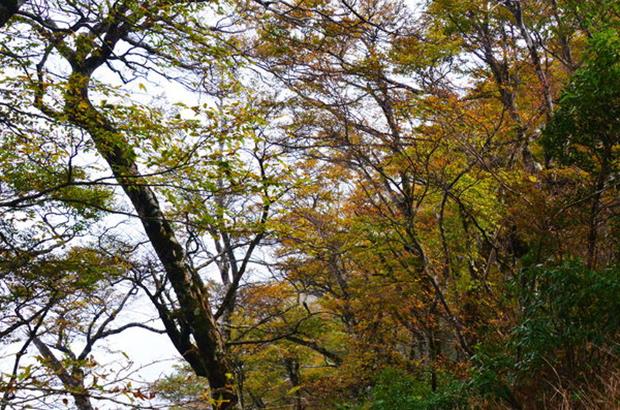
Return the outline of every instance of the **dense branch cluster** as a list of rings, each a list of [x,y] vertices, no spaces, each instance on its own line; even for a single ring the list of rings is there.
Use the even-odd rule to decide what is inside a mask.
[[[620,6],[613,0],[274,0],[155,0],[28,0],[0,2],[0,393],[0,409],[44,408],[302,409],[610,409],[620,401],[620,294],[618,197],[620,138]],[[179,362],[172,372],[147,381],[143,364],[110,347],[133,340],[131,334],[144,339],[165,335]]]

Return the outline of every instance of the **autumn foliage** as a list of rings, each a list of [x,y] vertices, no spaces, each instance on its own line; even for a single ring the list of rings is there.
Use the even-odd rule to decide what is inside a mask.
[[[0,337],[12,351],[1,359],[0,408],[125,408],[222,409],[609,409],[620,408],[620,229],[618,192],[620,169],[620,6],[612,0],[434,0],[154,1],[3,1],[0,15]],[[126,354],[116,355],[118,372],[96,358],[98,349],[129,329],[166,335],[180,363],[160,379],[132,385],[134,363]],[[148,305],[139,316],[129,306]]]

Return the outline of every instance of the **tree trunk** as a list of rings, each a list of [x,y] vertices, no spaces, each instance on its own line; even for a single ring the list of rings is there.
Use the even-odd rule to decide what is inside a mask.
[[[46,361],[46,366],[52,370],[61,381],[65,390],[73,397],[76,406],[78,410],[94,410],[88,393],[84,385],[83,377],[75,377],[67,371],[67,370],[56,357],[48,346],[38,338],[33,338],[33,343]],[[78,372],[78,374],[82,374],[82,372]]]
[[[21,0],[0,0],[0,28],[4,26],[13,15],[18,11],[20,6],[25,2]]]
[[[294,393],[295,395],[295,399],[294,410],[304,410],[301,393],[299,389],[300,385],[300,372],[299,363],[296,359],[292,358],[285,358],[284,363],[287,373],[290,382],[293,389],[296,389]]]
[[[543,93],[545,104],[547,119],[551,118],[553,110],[553,102],[550,84],[547,75],[542,66],[541,59],[538,48],[527,27],[524,20],[520,1],[512,1],[503,3],[513,15],[518,28],[527,46],[531,61],[534,67],[537,76],[543,88]]]
[[[602,195],[608,178],[611,171],[608,159],[606,158],[611,158],[611,145],[608,145],[601,165],[601,169],[595,183],[594,189],[595,189],[590,210],[589,227],[587,239],[587,265],[589,269],[595,269],[596,265],[597,253],[598,229],[599,225],[599,214],[601,211],[601,205]]]
[[[90,74],[74,70],[69,79],[65,101],[64,113],[72,123],[86,130],[92,138],[98,151],[109,165],[115,177],[134,207],[141,221],[147,236],[156,253],[177,296],[181,312],[191,330],[200,361],[191,364],[197,375],[208,378],[214,399],[223,401],[218,408],[224,409],[233,408],[238,398],[231,388],[228,375],[232,374],[232,367],[226,357],[223,340],[212,313],[207,290],[197,273],[192,270],[182,246],[177,239],[170,223],[164,214],[154,192],[142,177],[134,160],[135,155],[129,143],[124,136],[107,118],[94,108],[88,97],[88,87],[90,80]]]

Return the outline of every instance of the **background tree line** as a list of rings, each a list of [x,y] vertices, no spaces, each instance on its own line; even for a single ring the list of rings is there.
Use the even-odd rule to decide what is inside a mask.
[[[81,408],[353,409],[564,408],[608,409],[620,406],[619,339],[620,304],[618,190],[620,119],[620,6],[612,0],[432,0],[408,3],[391,0],[202,1],[198,0],[27,0],[0,3],[0,214],[0,336],[11,353],[3,357],[0,408]],[[167,335],[181,361],[175,373],[146,386],[132,380],[140,370],[127,355],[110,353],[105,363],[94,353],[131,328]],[[141,316],[131,307],[149,303]]]

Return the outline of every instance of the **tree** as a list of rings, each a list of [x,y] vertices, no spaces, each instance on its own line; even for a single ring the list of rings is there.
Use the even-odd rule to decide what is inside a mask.
[[[184,363],[152,385],[163,401],[177,407],[214,408],[510,408],[615,405],[619,363],[612,353],[618,330],[613,319],[617,257],[618,67],[617,3],[610,0],[435,0],[410,4],[398,0],[238,1],[205,2],[196,0],[38,1],[2,3],[0,10],[0,216],[0,334],[7,345],[19,341],[10,372],[3,379],[3,407],[72,395],[76,405],[87,409],[103,398],[117,404],[132,399],[144,406],[151,393],[132,384],[105,385],[100,378],[112,369],[92,361],[92,349],[126,328],[138,327],[165,333]],[[150,301],[158,320],[145,322],[124,308],[136,297]]]
[[[553,119],[546,127],[543,142],[544,147],[551,158],[557,159],[560,164],[568,166],[575,166],[584,171],[592,180],[592,187],[580,201],[590,202],[587,242],[587,263],[590,268],[597,266],[597,242],[604,212],[612,206],[613,200],[607,194],[617,191],[617,183],[610,179],[618,170],[618,149],[620,142],[620,126],[617,109],[620,98],[620,37],[615,29],[610,28],[594,34],[589,43],[589,47],[582,67],[576,71],[569,84],[564,90]]]
[[[106,161],[117,181],[127,195],[141,220],[147,235],[178,297],[180,308],[196,343],[181,351],[198,373],[209,378],[215,395],[221,395],[227,403],[223,407],[235,404],[235,396],[229,386],[230,365],[225,354],[222,338],[214,319],[205,285],[190,265],[185,251],[180,244],[168,219],[165,215],[154,191],[144,180],[136,161],[135,149],[128,139],[125,131],[94,104],[88,92],[93,92],[92,74],[102,66],[118,59],[114,49],[122,40],[142,50],[155,50],[140,33],[156,37],[170,27],[172,14],[186,6],[165,1],[148,5],[153,11],[166,10],[165,15],[158,17],[139,2],[120,2],[109,7],[96,4],[72,4],[66,19],[71,22],[68,29],[53,16],[53,8],[32,5],[32,9],[22,9],[20,14],[31,27],[39,41],[43,41],[41,58],[34,72],[30,72],[36,107],[50,118],[76,126],[89,134],[99,153]],[[71,67],[64,82],[47,84],[45,68],[51,54],[64,60]],[[59,91],[60,107],[47,101],[53,88]],[[131,67],[131,51],[119,59]],[[90,15],[85,21],[80,16]]]

